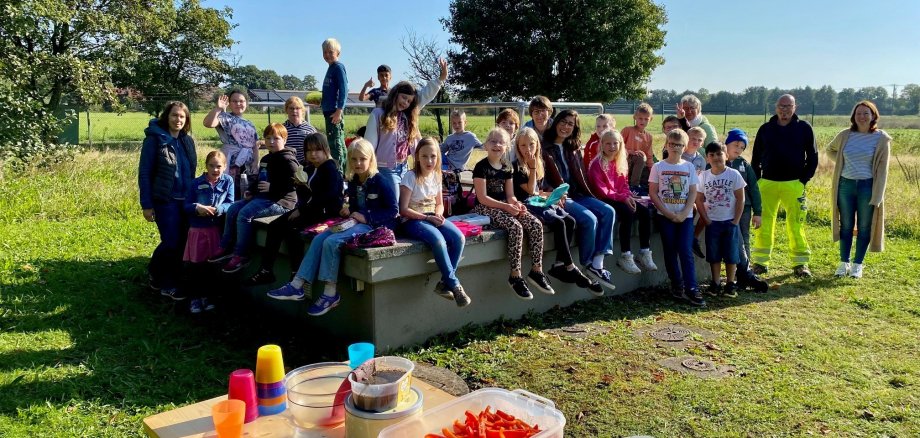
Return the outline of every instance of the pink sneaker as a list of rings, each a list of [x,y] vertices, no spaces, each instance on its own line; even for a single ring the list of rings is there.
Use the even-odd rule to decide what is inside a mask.
[[[234,255],[227,264],[223,267],[222,272],[227,273],[235,273],[248,266],[250,261],[248,257],[245,257]]]

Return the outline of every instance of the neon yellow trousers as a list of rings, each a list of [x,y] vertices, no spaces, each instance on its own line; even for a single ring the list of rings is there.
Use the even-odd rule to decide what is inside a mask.
[[[761,179],[758,183],[762,199],[762,226],[754,231],[754,237],[751,249],[751,261],[768,267],[774,242],[774,231],[778,211],[781,204],[785,212],[786,218],[785,222],[791,257],[794,265],[802,265],[808,263],[811,251],[805,238],[804,227],[807,210],[805,198],[805,186],[799,180],[787,181],[776,181]]]

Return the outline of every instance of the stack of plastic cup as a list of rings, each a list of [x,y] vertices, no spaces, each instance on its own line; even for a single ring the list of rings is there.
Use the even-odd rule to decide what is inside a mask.
[[[258,408],[256,387],[253,372],[248,369],[238,369],[231,373],[229,379],[229,383],[228,398],[240,400],[246,404],[245,419],[246,424],[258,418],[259,413]]]
[[[286,410],[286,391],[284,385],[284,369],[281,348],[277,345],[266,345],[259,348],[257,355],[256,373],[255,377],[257,394],[258,412],[261,416],[278,414]]]

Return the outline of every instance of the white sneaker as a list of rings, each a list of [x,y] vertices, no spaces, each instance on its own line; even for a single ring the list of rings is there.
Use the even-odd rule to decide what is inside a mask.
[[[863,274],[863,264],[857,263],[853,263],[852,265],[849,273],[850,277],[855,278],[862,278]]]
[[[640,251],[638,257],[637,261],[642,270],[647,271],[657,271],[658,269],[653,260],[652,254],[650,250],[648,251]]]
[[[840,262],[836,271],[835,274],[836,277],[843,277],[847,276],[850,272],[850,264],[847,262]]]
[[[616,264],[625,272],[629,274],[639,274],[643,271],[635,264],[634,257],[631,253],[629,254],[623,253],[618,259]]]

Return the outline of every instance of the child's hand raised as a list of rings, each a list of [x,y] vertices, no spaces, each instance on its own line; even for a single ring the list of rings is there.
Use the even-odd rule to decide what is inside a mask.
[[[226,95],[222,95],[218,97],[218,98],[216,106],[223,111],[226,111],[229,105],[229,97]]]
[[[368,80],[364,85],[365,88],[370,88],[374,87],[374,83],[373,78],[372,78]]]
[[[445,58],[439,58],[438,63],[440,67],[440,74],[439,78],[442,82],[447,80],[448,74],[448,64]]]

